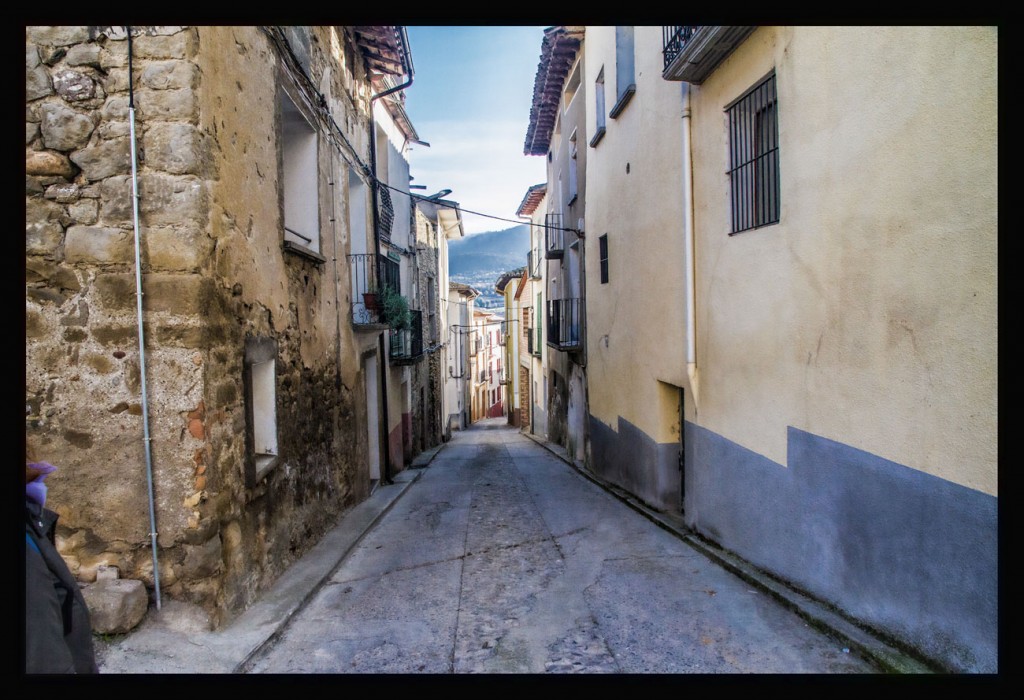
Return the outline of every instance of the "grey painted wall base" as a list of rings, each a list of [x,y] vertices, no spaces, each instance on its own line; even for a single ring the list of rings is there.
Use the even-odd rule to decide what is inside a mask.
[[[699,426],[685,423],[686,524],[734,553],[839,607],[849,615],[895,637],[955,672],[992,673],[998,672],[998,499],[846,445],[790,427],[788,431],[788,468]],[[645,484],[640,475],[656,462],[649,453],[634,451],[644,440],[626,433],[621,440],[600,450],[594,442],[595,457],[604,451],[617,465],[604,465],[626,487]],[[608,442],[609,428],[593,420],[591,436]]]
[[[590,469],[599,477],[625,489],[653,507],[665,511],[678,511],[680,507],[680,478],[679,461],[680,445],[676,443],[658,443],[644,432],[622,417],[618,417],[618,430],[614,431],[603,422],[589,415],[591,460]]]

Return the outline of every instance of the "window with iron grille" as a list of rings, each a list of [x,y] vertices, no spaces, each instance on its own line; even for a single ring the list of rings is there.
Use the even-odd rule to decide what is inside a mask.
[[[608,283],[609,275],[608,246],[607,233],[599,237],[599,251],[600,273],[600,282],[603,284]]]
[[[780,218],[779,144],[778,139],[778,111],[775,76],[774,72],[726,108],[728,119],[730,154],[729,172],[731,193],[731,234],[777,223]]]

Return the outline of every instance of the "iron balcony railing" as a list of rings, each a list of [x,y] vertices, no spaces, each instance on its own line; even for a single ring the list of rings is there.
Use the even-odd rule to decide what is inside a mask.
[[[399,329],[391,328],[390,333],[390,357],[393,364],[411,364],[419,360],[424,356],[423,337],[423,323],[421,310],[410,310],[411,322],[409,329]]]
[[[667,69],[690,41],[699,26],[663,26],[663,69]]]
[[[564,253],[565,243],[564,228],[562,224],[563,218],[561,213],[547,213],[545,220],[545,258],[549,259],[556,258],[562,258]]]
[[[582,300],[578,298],[561,299],[549,300],[547,310],[547,344],[559,350],[568,351],[581,349],[583,340],[581,323],[583,310]]]
[[[350,268],[352,324],[357,325],[375,325],[380,323],[380,310],[379,287],[377,283],[378,274],[375,254],[355,254],[347,256]]]
[[[385,257],[374,254],[355,254],[347,256],[350,268],[351,290],[352,323],[357,326],[382,324],[379,276],[383,276],[384,284],[397,291],[400,291],[400,269],[398,263]]]
[[[700,85],[715,69],[756,27],[752,26],[663,26],[663,78],[667,80],[677,80]]]

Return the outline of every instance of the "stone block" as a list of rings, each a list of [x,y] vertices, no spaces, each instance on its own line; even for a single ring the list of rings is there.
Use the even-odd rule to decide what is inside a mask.
[[[81,113],[60,102],[50,102],[42,106],[41,113],[41,129],[45,148],[61,151],[70,151],[85,146],[95,127],[94,116]]]
[[[53,151],[31,151],[26,154],[26,174],[37,176],[57,176],[70,179],[74,173],[74,169],[70,160],[64,154]]]
[[[42,66],[35,67],[26,69],[26,80],[25,84],[26,94],[26,100],[31,101],[54,94],[48,71]]]
[[[64,234],[64,228],[59,220],[65,215],[64,208],[60,205],[37,197],[33,197],[26,200],[26,254],[33,255],[51,255],[55,253],[63,240]]]
[[[195,120],[197,116],[197,101],[195,93],[188,89],[171,89],[163,90],[141,89],[135,93],[136,99],[135,105],[139,118],[150,121],[161,119],[172,119]]]
[[[102,578],[81,589],[89,611],[93,631],[102,634],[125,634],[134,629],[144,618],[149,606],[149,600],[145,585],[141,581],[129,579]]]
[[[181,60],[170,60],[166,61],[156,61],[146,65],[140,76],[140,82],[142,86],[156,90],[179,89],[191,89],[195,87],[198,79],[198,67],[189,61]]]
[[[153,271],[196,271],[212,251],[212,241],[200,231],[192,227],[180,229],[166,227],[164,228],[152,228],[145,232],[145,244],[147,252],[147,261]]]
[[[198,274],[154,274],[145,275],[143,279],[143,300],[144,310],[154,312],[169,312],[177,315],[194,316],[205,315],[212,291],[211,284]]]
[[[109,311],[125,310],[136,307],[136,284],[134,274],[126,273],[102,274],[97,276],[93,284],[93,289],[96,304]]]
[[[161,59],[188,58],[194,56],[196,47],[196,39],[193,31],[178,27],[172,28],[163,28],[167,34],[150,36],[139,36],[133,43],[133,49],[139,59]]]
[[[73,183],[62,183],[47,187],[45,191],[45,198],[63,204],[77,201],[80,197],[80,187]]]
[[[69,227],[65,239],[65,260],[70,263],[128,263],[134,259],[133,240],[129,232],[116,228],[77,225]]]
[[[29,145],[40,135],[39,124],[34,122],[26,122],[25,127],[25,143],[27,147]]]
[[[29,40],[38,45],[51,46],[68,46],[88,41],[90,38],[88,28],[84,26],[31,26],[26,28],[26,35]]]
[[[166,123],[154,125],[146,131],[144,141],[147,165],[152,168],[174,174],[199,174],[202,168],[202,135],[195,126],[185,123]]]
[[[68,209],[69,214],[74,223],[84,225],[93,225],[97,222],[98,216],[98,204],[96,200],[86,199],[69,204]]]
[[[80,168],[87,179],[91,181],[98,181],[116,175],[129,174],[131,170],[130,149],[130,139],[125,137],[100,142],[96,145],[79,150],[71,154],[70,159]]]
[[[66,58],[67,64],[73,66],[83,66],[100,67],[100,55],[101,47],[97,44],[88,43],[75,45],[69,48]]]
[[[205,204],[205,190],[201,181],[195,177],[166,175],[151,173],[140,177],[139,187],[140,191],[139,209],[146,226],[172,225],[188,222],[201,225],[205,223],[207,215]]]
[[[201,545],[194,546],[190,545],[183,545],[186,554],[180,567],[175,567],[179,579],[195,579],[209,577],[221,571],[222,567],[222,550],[220,537],[213,537],[208,541]]]
[[[54,90],[65,100],[72,103],[90,100],[97,95],[97,87],[95,81],[88,75],[82,72],[66,68],[55,71],[52,76]]]
[[[103,180],[99,183],[100,215],[105,224],[111,224],[130,223],[133,215],[132,204],[132,194],[133,186],[131,176],[114,176]]]

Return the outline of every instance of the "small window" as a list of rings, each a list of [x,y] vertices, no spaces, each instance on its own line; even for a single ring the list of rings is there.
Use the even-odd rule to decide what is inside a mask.
[[[278,426],[276,412],[276,361],[277,353],[276,342],[269,338],[251,338],[246,341],[244,365],[247,406],[249,455],[246,461],[246,485],[253,486],[269,472],[278,462]]]
[[[600,273],[600,282],[603,284],[608,283],[609,278],[608,255],[608,238],[607,233],[599,237],[599,251]]]
[[[775,73],[773,73],[748,91],[726,109],[728,116],[730,158],[729,170],[731,203],[731,234],[777,223],[780,218],[780,201],[778,115]]]
[[[636,89],[635,76],[634,27],[630,26],[617,26],[615,30],[616,58],[616,103],[608,115],[612,118],[616,118],[623,110],[630,100]]]
[[[578,59],[569,76],[566,82],[564,92],[563,109],[567,110],[570,104],[578,91],[581,83],[580,70],[580,62]]]
[[[317,144],[317,134],[295,103],[282,89],[279,98],[282,137],[281,146],[283,189],[284,227],[284,241],[315,253],[320,253],[319,227]]]
[[[604,69],[602,65],[595,83],[595,97],[596,123],[595,132],[590,142],[591,147],[595,146],[603,136],[606,130],[605,86],[604,75]]]
[[[569,148],[569,171],[568,176],[569,196],[567,204],[571,205],[577,198],[578,194],[578,176],[577,153],[577,131],[574,129],[570,137]]]

